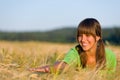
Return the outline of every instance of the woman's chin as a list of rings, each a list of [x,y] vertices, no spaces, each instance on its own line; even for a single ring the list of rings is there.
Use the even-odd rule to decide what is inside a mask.
[[[90,49],[86,47],[81,48],[85,51],[88,51]]]

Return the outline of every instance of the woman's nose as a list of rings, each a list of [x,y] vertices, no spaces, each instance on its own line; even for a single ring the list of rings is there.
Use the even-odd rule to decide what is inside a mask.
[[[86,40],[86,36],[84,34],[83,36],[82,34],[81,41],[85,41]]]

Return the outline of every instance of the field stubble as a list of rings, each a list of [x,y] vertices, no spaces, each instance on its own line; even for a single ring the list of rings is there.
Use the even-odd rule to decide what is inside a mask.
[[[48,74],[40,73],[32,73],[27,70],[29,68],[41,66],[49,64],[53,64],[56,60],[61,60],[64,56],[65,53],[71,48],[75,46],[75,44],[66,44],[56,43],[40,42],[36,42],[32,41],[28,42],[16,42],[0,41],[0,80],[104,80],[120,80],[120,46],[116,46],[110,45],[105,47],[112,49],[115,54],[117,58],[117,68],[116,73],[113,77],[113,74],[112,77],[104,75],[105,76],[98,76],[91,71],[87,71],[87,72],[82,70],[76,71],[72,70],[74,69],[68,70],[70,72],[66,73],[63,73],[58,75],[56,74],[52,74],[46,73]],[[90,77],[94,75],[97,77],[92,78]]]

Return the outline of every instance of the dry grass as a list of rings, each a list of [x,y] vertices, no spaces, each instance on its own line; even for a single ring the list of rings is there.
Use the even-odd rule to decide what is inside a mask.
[[[29,68],[33,67],[42,66],[47,64],[51,64],[58,60],[62,59],[64,55],[69,49],[75,45],[76,44],[60,44],[56,43],[38,42],[31,41],[29,42],[16,42],[0,41],[0,80],[120,80],[120,46],[112,46],[110,45],[106,47],[108,47],[114,51],[117,57],[118,62],[117,66],[117,70],[115,74],[111,76],[105,75],[98,75],[93,72],[95,71],[88,71],[82,70],[76,71],[72,69],[71,68],[68,72],[64,73],[57,75],[59,74],[50,73],[52,74],[46,73],[48,74],[40,73],[32,73],[26,70]]]

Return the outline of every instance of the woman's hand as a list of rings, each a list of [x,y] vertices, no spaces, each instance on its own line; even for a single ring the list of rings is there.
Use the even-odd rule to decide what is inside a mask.
[[[28,69],[29,71],[34,72],[46,72],[44,73],[52,72],[56,72],[60,70],[63,70],[65,68],[66,64],[65,62],[55,62],[53,66],[52,64],[50,67],[50,65],[36,68],[32,68]]]
[[[32,68],[28,69],[29,71],[34,72],[47,72],[45,73],[50,72],[49,66],[42,66],[44,67]]]

